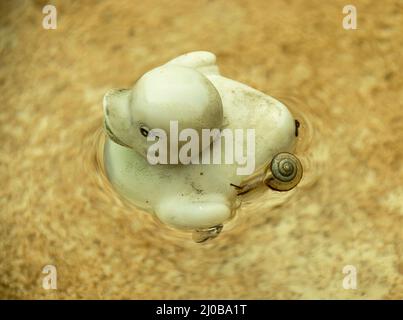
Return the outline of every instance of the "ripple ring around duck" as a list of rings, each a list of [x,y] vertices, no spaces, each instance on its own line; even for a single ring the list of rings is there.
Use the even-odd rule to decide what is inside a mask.
[[[295,120],[287,107],[275,99],[246,85],[222,76],[219,71],[214,54],[203,50],[182,55],[144,74],[131,88],[110,90],[104,97],[104,125],[107,136],[104,147],[104,165],[107,177],[116,191],[140,208],[153,214],[164,224],[178,229],[192,231],[194,241],[201,242],[214,238],[222,231],[223,225],[235,215],[242,195],[259,187],[268,187],[272,190],[286,191],[295,187],[302,178],[302,165],[293,153],[297,140],[299,122]],[[242,159],[243,150],[247,150],[247,160],[252,156],[255,171],[247,176],[239,174],[238,163],[230,161],[223,163],[199,161],[207,151],[216,152],[216,142],[223,138],[222,132],[235,132],[241,129],[253,133],[253,139],[234,139],[234,152]],[[192,141],[190,162],[176,164],[160,162],[150,164],[148,156],[150,150],[155,144],[170,145],[177,140],[180,148],[158,149],[157,156],[166,159],[177,159],[181,149],[189,147],[190,141],[177,136],[171,129],[173,121],[177,124],[179,131],[192,132],[191,136],[201,136],[208,130],[220,133],[210,137],[207,144]],[[218,149],[222,159],[228,155],[226,139],[224,148]],[[167,134],[152,136],[156,131]],[[249,141],[253,141],[253,148],[249,149]]]

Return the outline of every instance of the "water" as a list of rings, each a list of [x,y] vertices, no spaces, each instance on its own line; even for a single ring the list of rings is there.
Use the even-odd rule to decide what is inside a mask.
[[[77,2],[57,1],[58,30],[46,30],[41,27],[43,1],[1,2],[0,81],[3,95],[0,122],[2,145],[1,159],[2,197],[0,232],[0,296],[7,298],[45,299],[50,298],[138,298],[142,299],[191,298],[287,298],[343,298],[402,299],[403,245],[403,171],[400,165],[403,157],[403,84],[401,59],[403,14],[401,1],[357,1],[358,30],[345,30],[342,26],[344,1],[330,1],[171,1],[118,2],[106,0],[88,5]],[[297,154],[304,166],[304,177],[296,189],[286,193],[278,193],[262,188],[242,197],[241,208],[217,238],[204,244],[195,244],[189,235],[162,225],[150,214],[138,210],[114,192],[104,174],[102,163],[102,96],[110,87],[129,87],[138,76],[178,55],[197,49],[214,51],[223,75],[260,89],[285,103],[301,123]],[[41,269],[48,264],[57,265],[60,283],[58,290],[43,290]],[[358,270],[358,290],[343,290],[344,265],[355,265]],[[285,92],[274,92],[279,87]]]

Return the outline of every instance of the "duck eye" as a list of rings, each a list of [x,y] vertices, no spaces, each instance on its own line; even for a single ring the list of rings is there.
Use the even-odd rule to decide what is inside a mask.
[[[145,137],[147,137],[149,134],[149,129],[145,126],[141,126],[140,129],[139,128],[141,134]]]

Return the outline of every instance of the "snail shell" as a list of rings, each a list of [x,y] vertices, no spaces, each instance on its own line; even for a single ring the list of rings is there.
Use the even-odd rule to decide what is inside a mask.
[[[302,165],[298,158],[290,153],[284,152],[278,154],[274,156],[268,168],[271,172],[267,173],[264,179],[265,184],[272,189],[279,191],[287,191],[292,189],[299,183],[301,179],[303,174],[303,170]]]

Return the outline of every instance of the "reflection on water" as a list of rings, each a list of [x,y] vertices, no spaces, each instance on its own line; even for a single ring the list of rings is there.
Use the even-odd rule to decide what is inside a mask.
[[[323,127],[320,118],[311,116],[309,107],[296,97],[281,97],[275,96],[288,107],[294,116],[300,123],[299,134],[295,153],[303,165],[304,172],[303,179],[295,189],[287,192],[275,192],[263,186],[253,191],[239,197],[239,207],[232,219],[225,224],[223,233],[215,241],[223,241],[223,234],[230,233],[236,234],[246,232],[257,223],[261,221],[255,217],[267,215],[274,209],[279,209],[288,201],[298,201],[294,194],[313,188],[321,173],[324,169],[314,152],[315,149],[310,147],[320,140],[321,133],[319,128]],[[104,166],[104,145],[106,136],[102,127],[99,127],[93,134],[91,151],[86,162],[87,170],[93,174],[93,178],[100,190],[106,196],[115,201],[107,202],[133,215],[133,218],[138,226],[150,226],[150,224],[158,225],[159,232],[158,236],[167,240],[177,240],[181,239],[191,241],[192,236],[190,232],[177,230],[164,225],[156,218],[154,214],[142,211],[135,206],[131,201],[118,194],[108,180]],[[111,208],[103,208],[107,211]]]

